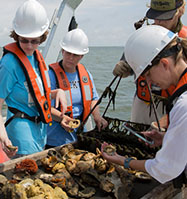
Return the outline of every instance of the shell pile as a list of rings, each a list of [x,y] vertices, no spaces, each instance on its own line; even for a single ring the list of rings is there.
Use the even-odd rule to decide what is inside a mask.
[[[115,165],[109,163],[101,157],[101,153],[98,148],[95,153],[84,150],[76,149],[71,144],[67,144],[69,145],[62,146],[59,152],[49,151],[48,156],[42,159],[41,162],[46,171],[51,174],[42,174],[40,177],[44,182],[49,184],[53,186],[53,187],[58,186],[62,188],[68,195],[69,197],[78,198],[89,198],[93,197],[96,193],[98,189],[107,196],[108,193],[112,194],[114,198],[119,198],[119,188],[123,187],[126,191],[127,194],[125,198],[128,198],[128,195],[131,190],[134,177],[131,173],[128,172],[123,169],[123,171],[128,180],[123,180],[123,184]]]
[[[120,166],[114,165],[107,162],[102,158],[100,150],[98,148],[95,153],[75,148],[73,144],[69,144],[61,147],[58,151],[54,149],[49,150],[47,156],[41,159],[38,163],[38,171],[36,168],[34,160],[26,159],[15,165],[14,175],[9,180],[2,176],[0,178],[2,182],[0,192],[0,198],[8,199],[12,198],[19,199],[37,199],[44,198],[55,199],[78,198],[82,199],[89,198],[93,198],[99,194],[97,193],[102,193],[103,198],[109,197],[118,199],[125,198],[123,199],[129,198],[128,196],[132,189],[134,180],[136,179],[135,172],[129,171]],[[30,168],[32,164],[34,168]],[[111,147],[114,151],[115,148]],[[26,169],[29,164],[28,170]],[[111,152],[110,148],[109,152]]]
[[[142,179],[147,180],[149,176],[146,176],[142,173],[138,173],[134,171],[125,169],[123,167],[108,163],[107,161],[102,158],[100,150],[97,148],[95,153],[75,148],[75,145],[70,144],[62,146],[59,150],[53,149],[49,150],[47,155],[38,162],[37,161],[38,167],[34,160],[26,159],[15,165],[14,175],[9,180],[2,176],[0,178],[1,183],[2,181],[0,192],[0,198],[8,199],[12,198],[19,199],[38,199],[42,198],[55,199],[78,198],[83,199],[96,197],[102,195],[103,198],[111,197],[108,198],[122,199],[128,199],[133,187],[134,180],[143,176]],[[104,150],[111,154],[117,150],[111,144],[110,147]]]

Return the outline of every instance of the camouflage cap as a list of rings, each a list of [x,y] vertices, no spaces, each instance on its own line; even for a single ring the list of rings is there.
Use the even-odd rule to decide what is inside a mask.
[[[164,20],[168,20],[172,19],[176,12],[179,7],[183,5],[184,1],[185,0],[151,0],[151,6],[149,10],[147,11],[146,16],[147,18],[151,19]]]

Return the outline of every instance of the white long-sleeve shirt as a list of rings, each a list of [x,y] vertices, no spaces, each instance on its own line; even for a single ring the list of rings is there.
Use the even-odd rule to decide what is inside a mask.
[[[146,170],[150,175],[161,183],[164,183],[173,179],[177,177],[183,172],[186,167],[187,169],[187,91],[180,96],[170,112],[169,118],[170,122],[169,126],[163,140],[162,147],[157,153],[154,159],[150,159],[146,161],[145,166]]]

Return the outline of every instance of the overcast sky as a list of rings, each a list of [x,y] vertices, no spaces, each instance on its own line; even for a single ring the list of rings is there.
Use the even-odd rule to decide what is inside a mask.
[[[134,31],[133,23],[144,17],[145,14],[148,9],[146,5],[150,4],[150,0],[83,0],[79,6],[75,11],[75,16],[80,28],[84,30],[88,37],[90,46],[123,46],[130,33]],[[12,26],[12,21],[14,17],[16,10],[25,0],[0,0],[0,6],[1,10],[0,15],[0,46],[4,45],[13,40],[8,37]],[[45,8],[50,19],[52,15],[55,8],[58,8],[62,0],[38,0]],[[187,18],[185,13],[182,20],[186,26],[187,24]]]

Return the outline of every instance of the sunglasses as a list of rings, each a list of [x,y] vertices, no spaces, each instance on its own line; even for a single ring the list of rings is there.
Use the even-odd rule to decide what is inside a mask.
[[[148,65],[144,71],[142,72],[141,76],[145,76],[145,74],[155,65]]]
[[[27,43],[35,44],[39,44],[40,42],[40,40],[38,39],[28,40],[24,38],[20,38],[19,41],[24,44],[29,44]]]

